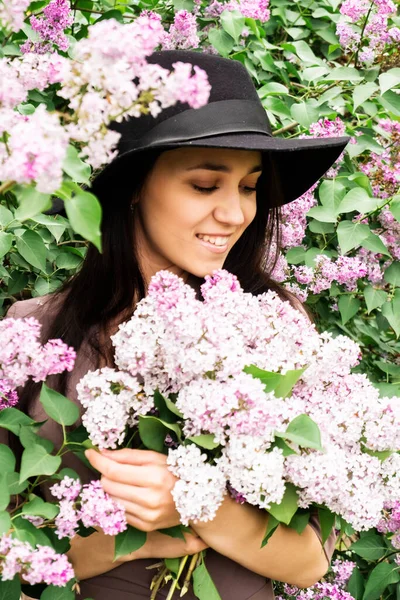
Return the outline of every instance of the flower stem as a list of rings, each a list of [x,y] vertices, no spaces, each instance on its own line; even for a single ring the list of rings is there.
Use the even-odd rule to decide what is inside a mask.
[[[189,588],[190,583],[192,575],[200,556],[201,556],[201,553],[195,553],[192,558],[186,575],[180,595],[181,597],[185,594],[186,594]]]
[[[178,572],[172,584],[167,597],[166,600],[172,600],[173,596],[174,593],[177,587],[179,580],[186,563],[189,557],[188,554],[181,559]]]
[[[16,182],[12,180],[10,180],[5,182],[1,185],[0,186],[0,194],[3,194],[14,186]]]
[[[168,569],[164,566],[161,570],[153,579],[151,583],[151,588],[149,588],[153,591],[151,593],[150,600],[155,600],[159,589],[160,588]]]

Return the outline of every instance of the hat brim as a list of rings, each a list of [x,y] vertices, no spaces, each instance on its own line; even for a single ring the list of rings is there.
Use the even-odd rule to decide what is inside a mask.
[[[280,180],[283,196],[278,205],[286,204],[298,198],[314,185],[328,170],[339,157],[350,140],[349,137],[290,139],[281,138],[255,133],[230,133],[186,141],[135,148],[119,156],[111,163],[105,167],[92,183],[93,192],[96,193],[96,188],[110,182],[119,173],[130,164],[130,171],[134,157],[138,152],[149,151],[159,149],[169,150],[184,147],[217,148],[226,149],[251,150],[267,152],[272,155]]]

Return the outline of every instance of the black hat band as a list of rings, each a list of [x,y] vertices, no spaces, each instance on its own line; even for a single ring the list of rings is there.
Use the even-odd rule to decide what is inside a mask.
[[[243,132],[248,133],[260,133],[272,137],[272,135],[264,108],[259,102],[252,100],[245,100],[224,100],[210,103],[198,109],[190,109],[182,112],[161,122],[138,140],[138,148],[145,146],[163,146],[173,143],[194,140],[222,134]]]

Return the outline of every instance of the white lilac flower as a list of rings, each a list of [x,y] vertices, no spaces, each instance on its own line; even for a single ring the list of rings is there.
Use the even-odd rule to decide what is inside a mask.
[[[187,446],[181,446],[176,449],[169,451],[167,462],[171,471],[178,479],[172,491],[173,498],[183,524],[188,525],[190,521],[209,521],[213,519],[226,493],[226,479],[221,469],[206,462],[207,456],[196,446],[192,444]]]

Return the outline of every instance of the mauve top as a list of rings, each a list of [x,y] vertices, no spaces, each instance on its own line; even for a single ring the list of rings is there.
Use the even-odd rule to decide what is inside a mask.
[[[156,571],[145,568],[155,563],[158,559],[141,559],[123,564],[106,573],[80,582],[80,594],[76,596],[81,600],[88,598],[95,600],[150,600],[149,585]],[[206,555],[206,565],[223,600],[272,600],[274,596],[272,582],[209,548]],[[50,301],[51,295],[15,303],[8,311],[7,317],[21,318],[35,316],[46,327],[55,311]],[[81,377],[89,371],[98,368],[98,359],[87,343],[84,343],[78,352],[76,362],[68,383],[67,396],[81,408],[77,399],[76,386]],[[36,421],[49,420],[40,428],[40,434],[53,442],[55,448],[59,448],[62,442],[62,431],[60,426],[46,416],[38,397],[31,401],[29,415]],[[63,456],[63,466],[72,468],[77,472],[84,483],[92,480],[96,475],[71,452]],[[334,548],[335,535],[333,531],[322,550],[330,561]],[[310,524],[320,539],[320,528],[317,517],[311,519]],[[41,490],[45,500],[55,501],[45,484]],[[166,598],[169,586],[167,584],[158,594],[158,598]],[[196,600],[191,588],[185,596],[185,600]],[[7,431],[0,429],[1,441],[6,442]],[[174,600],[179,600],[179,591],[173,595]],[[53,378],[49,376],[47,384],[51,387]],[[282,562],[286,559],[282,554]]]

